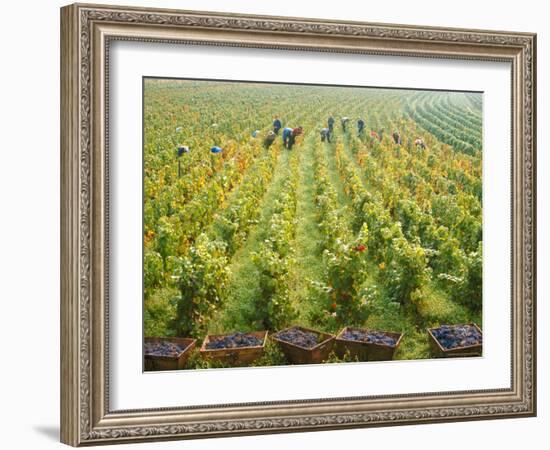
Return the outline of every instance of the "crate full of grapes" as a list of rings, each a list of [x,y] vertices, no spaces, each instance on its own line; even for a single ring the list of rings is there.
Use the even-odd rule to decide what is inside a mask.
[[[290,363],[297,364],[311,364],[320,363],[326,360],[333,348],[334,340],[334,335],[298,326],[279,331],[271,337],[278,344]]]
[[[386,331],[379,331],[360,328],[345,327],[340,331],[335,340],[336,346],[336,352],[339,357],[343,358],[345,354],[349,352],[349,354],[353,360],[366,361],[377,361],[392,360],[395,352],[401,342],[402,337],[401,333]]]
[[[256,331],[254,332],[237,332],[229,334],[215,335],[207,335],[200,349],[201,354],[205,359],[216,360],[231,366],[240,366],[249,364],[263,355],[265,347],[268,331]]]
[[[146,337],[144,344],[144,363],[146,371],[171,370],[176,370],[185,368],[186,363],[196,343],[196,339],[186,338],[175,338]]]
[[[480,328],[475,324],[443,325],[439,327],[427,329],[428,331],[432,352],[435,357],[457,357],[478,356],[482,356],[482,332]]]

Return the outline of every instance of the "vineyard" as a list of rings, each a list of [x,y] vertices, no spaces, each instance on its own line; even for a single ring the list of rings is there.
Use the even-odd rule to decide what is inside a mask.
[[[482,323],[482,101],[481,94],[384,89],[145,79],[144,90],[144,336],[196,338],[200,345],[206,336],[240,332],[277,331],[295,325],[335,334],[345,326],[402,333],[403,337],[393,359],[419,359],[431,357],[427,328],[448,324]],[[275,117],[281,118],[283,128],[303,127],[291,149],[285,148],[280,131],[271,145],[265,144]],[[251,365],[288,364],[278,346],[269,340],[264,354]],[[224,366],[193,354],[187,364],[188,369]],[[336,119],[329,141],[320,137],[330,115]],[[331,353],[326,363],[350,360]],[[358,132],[357,119],[364,120],[364,129]],[[349,118],[344,130],[341,117]]]

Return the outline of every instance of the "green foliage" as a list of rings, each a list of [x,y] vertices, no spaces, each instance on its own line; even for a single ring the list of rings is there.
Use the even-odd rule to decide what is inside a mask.
[[[361,325],[367,317],[367,310],[364,303],[358,293],[362,283],[366,276],[367,262],[368,228],[364,225],[357,239],[351,243],[345,243],[341,241],[337,241],[332,249],[326,249],[323,255],[326,269],[327,291],[330,302],[328,309],[338,325]]]
[[[346,351],[342,357],[340,357],[335,353],[337,352],[332,351],[328,356],[324,363],[340,363],[359,362],[359,361],[356,356],[354,359],[351,355],[349,351]]]
[[[465,256],[464,252],[461,247],[459,242],[456,238],[452,237],[446,227],[441,226],[434,230],[430,230],[432,233],[430,237],[430,245],[438,249],[436,252],[437,257],[431,262],[431,266],[437,274],[449,274],[457,276],[461,276],[464,270]]]
[[[145,299],[148,299],[154,291],[160,287],[165,277],[164,272],[162,256],[158,253],[153,251],[148,251],[146,250],[144,254],[144,295]]]
[[[207,320],[212,312],[221,306],[222,295],[227,283],[228,276],[227,261],[224,244],[217,241],[211,241],[205,234],[201,234],[187,256],[182,258],[176,272],[179,279],[180,298],[177,303],[177,316],[175,325],[179,334],[185,336],[200,336],[204,331]]]
[[[403,237],[398,237],[393,239],[387,255],[389,261],[384,272],[383,279],[393,300],[403,304],[413,300],[413,293],[419,289],[428,281],[429,277],[427,266],[427,258],[425,250],[418,244],[411,243]]]
[[[161,217],[158,222],[156,236],[156,247],[158,254],[162,257],[163,268],[165,268],[166,262],[169,256],[176,254],[177,240],[177,235],[171,219],[167,217]]]
[[[278,345],[269,339],[268,339],[265,346],[264,351],[264,355],[253,362],[252,365],[258,367],[262,366],[285,365],[289,364],[286,358]]]
[[[467,270],[460,291],[461,291],[462,303],[473,308],[474,310],[479,312],[482,307],[482,262],[483,264],[482,255],[482,243],[479,242],[477,251],[469,254],[466,263]]]
[[[194,350],[191,354],[186,364],[186,369],[200,369],[223,368],[229,368],[230,366],[229,364],[219,360],[209,359],[202,357],[198,350]]]
[[[173,289],[162,289],[155,291],[155,294],[146,299],[144,305],[144,335],[150,337],[160,337],[173,336],[173,330],[168,326],[176,318],[177,290]]]
[[[290,324],[296,315],[296,311],[291,303],[288,282],[293,261],[292,258],[282,255],[273,249],[273,243],[269,241],[262,246],[260,251],[253,254],[252,258],[259,272],[259,276],[260,296],[255,300],[254,317],[254,322],[259,324],[262,329],[275,330],[283,328]]]
[[[393,301],[386,295],[378,285],[370,283],[365,283],[361,288],[358,293],[361,303],[365,305],[365,309],[368,316],[389,317],[394,317],[399,315],[400,308],[401,306],[399,302]]]
[[[290,162],[289,177],[285,181],[281,193],[274,203],[273,213],[267,227],[268,238],[263,241],[258,251],[253,253],[251,257],[259,273],[260,296],[255,300],[254,322],[260,324],[263,329],[273,330],[280,329],[290,324],[297,315],[296,310],[290,299],[289,279],[294,262],[292,242],[294,237],[296,226],[295,218],[296,210],[296,188],[298,172],[297,159],[295,158]]]
[[[270,183],[273,174],[273,170],[277,160],[278,152],[274,151],[265,154],[255,166],[254,170],[249,171],[238,191],[235,201],[229,206],[225,212],[217,216],[213,226],[217,236],[227,244],[228,254],[232,255],[243,245],[250,230],[257,223],[260,212],[260,201]]]

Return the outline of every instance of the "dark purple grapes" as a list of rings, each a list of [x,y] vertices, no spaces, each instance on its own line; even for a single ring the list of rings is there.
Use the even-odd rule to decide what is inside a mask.
[[[214,338],[210,338],[210,341],[206,345],[206,349],[220,349],[229,348],[252,347],[261,346],[263,343],[263,341],[255,336],[250,334],[237,332],[223,337]]]
[[[160,341],[158,342],[145,342],[144,347],[144,351],[145,355],[150,356],[160,356],[177,357],[185,350],[186,346],[180,345],[175,343],[164,341]]]
[[[351,330],[347,329],[341,336],[343,339],[363,342],[384,345],[390,346],[394,347],[397,343],[397,339],[387,334],[382,332],[362,330]]]
[[[304,348],[313,348],[319,343],[319,339],[320,335],[316,333],[303,330],[296,328],[290,328],[290,329],[277,333],[276,336],[280,340],[291,343]]]
[[[462,347],[468,347],[482,344],[482,334],[477,329],[477,328],[471,325],[457,325],[453,326],[447,325],[443,325],[438,328],[431,329],[433,335],[445,349],[452,349]]]

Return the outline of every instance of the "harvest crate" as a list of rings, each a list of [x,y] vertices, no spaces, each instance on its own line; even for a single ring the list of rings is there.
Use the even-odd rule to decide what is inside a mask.
[[[403,335],[400,333],[385,331],[371,330],[359,328],[345,327],[338,334],[336,338],[336,353],[341,359],[348,350],[353,359],[357,358],[360,361],[379,361],[392,360],[395,352],[400,344]],[[395,339],[396,343],[392,345],[377,343],[371,343],[357,340],[345,339],[342,335],[347,331],[377,332]]]
[[[267,331],[257,331],[253,332],[248,332],[244,334],[253,336],[261,340],[262,344],[258,346],[228,348],[216,349],[208,349],[207,344],[212,341],[229,336],[234,333],[219,335],[207,335],[200,349],[200,354],[205,358],[219,361],[234,366],[241,366],[249,364],[263,355],[268,333]]]
[[[294,326],[278,332],[270,337],[278,343],[287,359],[294,364],[311,364],[320,363],[326,360],[333,347],[335,335],[299,326]],[[303,347],[293,343],[282,340],[278,337],[279,334],[292,329],[297,329],[308,332],[315,333],[318,337],[318,344],[311,348]]]
[[[428,332],[431,350],[434,357],[459,357],[482,356],[482,343],[468,346],[458,347],[450,349],[445,349],[434,335],[432,331],[433,330],[440,327],[436,327],[427,329]],[[474,323],[453,325],[452,326],[460,326],[469,325],[475,327],[482,336],[482,330]]]
[[[144,354],[145,370],[148,371],[171,370],[183,369],[196,343],[196,339],[186,338],[174,338],[146,337],[145,340],[146,343],[152,343],[167,342],[179,345],[184,348],[177,356],[161,356]]]

